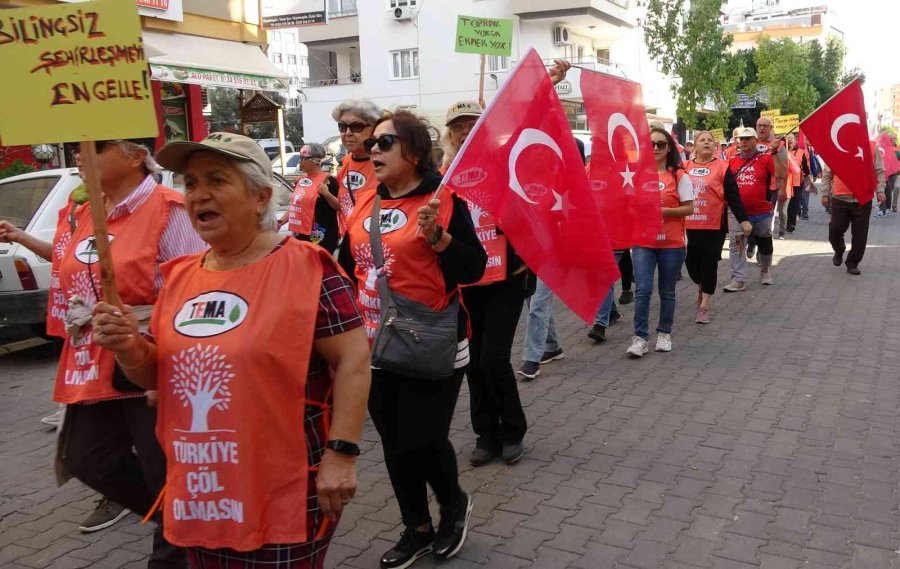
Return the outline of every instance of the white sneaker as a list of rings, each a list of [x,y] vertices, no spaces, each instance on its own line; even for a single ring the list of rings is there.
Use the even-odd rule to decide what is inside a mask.
[[[774,283],[773,279],[770,272],[760,272],[760,283],[763,285],[773,285]]]
[[[660,352],[670,352],[672,348],[671,334],[659,332],[661,333],[658,333],[655,351]]]
[[[639,358],[648,353],[649,352],[648,341],[638,336],[634,336],[630,347],[626,350],[626,354],[633,358]]]
[[[41,423],[53,427],[58,427],[61,421],[62,417],[62,409],[58,409],[56,412],[41,419]]]
[[[736,281],[732,281],[727,285],[723,287],[724,292],[728,293],[744,291],[746,287],[745,283]]]

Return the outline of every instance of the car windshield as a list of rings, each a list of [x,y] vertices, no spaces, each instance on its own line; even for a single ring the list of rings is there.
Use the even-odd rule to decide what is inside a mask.
[[[288,207],[290,200],[293,187],[288,181],[276,173],[274,176],[277,183],[274,189],[273,197],[275,200],[277,210],[282,210]]]
[[[44,177],[36,177],[14,181],[0,181],[0,219],[4,219],[21,229],[25,229],[28,224],[51,190],[60,180],[60,176],[48,176]]]
[[[287,164],[288,167],[297,167],[300,161],[300,156],[298,155],[293,155],[288,159]]]

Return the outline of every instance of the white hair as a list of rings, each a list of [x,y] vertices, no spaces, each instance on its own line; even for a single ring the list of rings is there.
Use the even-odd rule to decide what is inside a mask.
[[[365,99],[350,99],[342,102],[332,110],[332,116],[335,121],[339,121],[341,116],[345,113],[352,113],[368,121],[373,124],[381,118],[383,111],[376,104],[369,100]]]
[[[143,164],[148,173],[156,178],[164,169],[156,162],[150,149],[143,145],[131,141],[123,140],[119,140],[115,143],[119,144],[123,151],[130,155],[133,155],[139,152],[144,152],[144,157]]]
[[[245,184],[250,193],[257,195],[265,188],[271,188],[273,192],[264,210],[260,216],[259,223],[261,230],[267,230],[276,228],[276,223],[274,190],[276,186],[276,182],[270,172],[265,172],[259,165],[254,162],[239,161],[235,160],[234,165],[244,178]]]
[[[452,142],[450,130],[449,128],[445,128],[440,138],[440,144],[443,151],[442,163],[442,167],[448,168],[455,158],[460,148],[455,147]]]

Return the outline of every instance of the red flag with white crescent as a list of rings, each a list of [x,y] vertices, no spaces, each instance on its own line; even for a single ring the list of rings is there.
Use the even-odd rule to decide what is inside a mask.
[[[580,318],[590,323],[607,292],[619,274],[603,223],[591,193],[583,163],[568,122],[543,62],[533,48],[522,60],[477,122],[444,178],[445,185],[491,214],[521,258]]]
[[[860,203],[866,203],[872,200],[877,182],[874,167],[874,158],[866,124],[865,105],[860,80],[856,79],[827,101],[800,123],[800,127],[815,149],[829,167],[834,175],[842,180]]]
[[[581,70],[581,89],[592,139],[592,152],[590,162],[590,183],[614,249],[625,249],[639,243],[654,242],[661,229],[662,221],[656,166],[640,84],[597,72]]]

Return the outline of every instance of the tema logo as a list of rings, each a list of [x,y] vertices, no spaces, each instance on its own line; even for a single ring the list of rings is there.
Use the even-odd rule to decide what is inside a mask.
[[[455,187],[462,188],[471,188],[481,183],[487,179],[488,175],[487,171],[485,169],[478,167],[472,167],[452,176],[451,184]]]
[[[219,335],[237,327],[244,321],[249,309],[248,303],[240,297],[231,293],[220,291],[204,293],[186,301],[175,316],[174,321],[175,328],[180,334],[191,337],[207,337]]]
[[[659,182],[658,183],[658,190],[660,191],[664,191],[665,189],[665,183],[661,181]]]
[[[298,183],[299,186],[304,187],[309,187],[313,185],[313,180],[309,178],[302,178]]]
[[[394,231],[400,229],[406,225],[408,220],[406,213],[399,209],[387,209],[381,211],[380,232],[383,235]],[[364,222],[364,229],[370,233],[371,217],[367,217]]]
[[[355,171],[350,171],[345,177],[343,181],[344,187],[350,190],[357,190],[366,185],[367,179],[362,173]]]
[[[702,176],[706,176],[710,174],[710,169],[706,168],[692,168],[688,173],[691,175]]]
[[[96,241],[94,236],[90,236],[81,240],[76,246],[74,253],[76,259],[84,264],[90,265],[99,261],[99,255],[96,246]],[[110,234],[108,236],[110,244],[113,240],[114,236]]]

